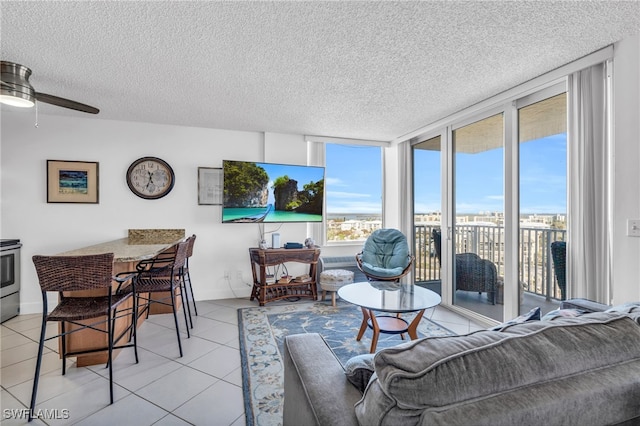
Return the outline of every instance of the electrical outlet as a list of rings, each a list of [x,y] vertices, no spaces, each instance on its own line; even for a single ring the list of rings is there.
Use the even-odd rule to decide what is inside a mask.
[[[227,270],[225,270],[224,273],[224,277],[225,279],[229,279],[230,277],[230,272]]]
[[[240,282],[243,278],[242,271],[238,270],[237,272],[236,270],[236,276],[237,280],[240,280]]]
[[[627,236],[629,236],[640,237],[640,219],[634,219],[636,220],[628,219],[627,224]]]

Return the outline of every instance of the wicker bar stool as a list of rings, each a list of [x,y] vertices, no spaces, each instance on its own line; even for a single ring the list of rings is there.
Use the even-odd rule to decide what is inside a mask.
[[[191,314],[191,310],[189,302],[189,292],[193,303],[193,308],[195,316],[198,316],[197,309],[190,277],[189,268],[189,260],[193,254],[194,243],[196,239],[196,235],[194,234],[186,240],[187,244],[187,250],[185,262],[184,266],[180,269],[180,273],[182,281],[182,284],[185,290],[186,307],[188,311],[190,324],[191,328],[193,328],[193,324]]]
[[[137,271],[136,284],[136,295],[137,303],[143,309],[138,312],[138,316],[146,314],[148,319],[151,304],[156,303],[172,307],[179,349],[180,357],[183,356],[176,306],[177,290],[182,303],[188,339],[190,337],[189,326],[185,304],[185,298],[180,271],[185,265],[187,250],[187,242],[183,241],[177,244],[173,253],[167,253],[152,259],[140,261],[136,266]],[[158,295],[158,293],[167,293],[168,297],[158,298],[152,298],[152,294]]]
[[[44,345],[45,340],[61,337],[62,374],[66,374],[66,357],[107,350],[108,356],[107,365],[109,369],[110,403],[113,404],[113,350],[128,347],[134,347],[136,364],[138,361],[136,331],[136,303],[133,295],[135,291],[135,275],[112,277],[114,254],[104,254],[77,256],[44,256],[36,255],[32,258],[38,277],[43,299],[43,313],[40,338],[28,421],[31,421],[35,406]],[[67,352],[66,335],[87,329],[102,332],[108,336],[107,347],[96,349],[71,352]],[[58,292],[59,298],[57,306],[48,314],[47,292]],[[59,333],[46,339],[46,326],[49,321],[60,322]],[[118,336],[115,336],[117,320],[131,315],[131,320]],[[103,294],[87,296],[70,293],[87,290]],[[128,335],[127,343],[122,345],[115,344]],[[79,327],[66,331],[66,323]],[[119,284],[113,289],[114,281]],[[123,285],[130,281],[132,285]]]

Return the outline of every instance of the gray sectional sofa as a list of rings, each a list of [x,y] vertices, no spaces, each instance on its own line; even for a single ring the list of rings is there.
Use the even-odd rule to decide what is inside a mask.
[[[535,321],[505,326],[498,331],[482,330],[463,336],[419,339],[379,351],[374,358],[375,372],[363,393],[348,380],[344,369],[319,334],[288,335],[284,344],[285,380],[284,425],[493,425],[640,425],[640,313],[638,309],[627,312],[593,312],[574,317],[557,317],[552,321]],[[579,302],[564,305],[579,309]]]

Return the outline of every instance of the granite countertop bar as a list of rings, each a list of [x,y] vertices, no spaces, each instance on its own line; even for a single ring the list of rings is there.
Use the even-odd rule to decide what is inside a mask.
[[[179,239],[170,243],[156,244],[143,244],[131,245],[128,238],[123,238],[86,247],[59,253],[58,256],[76,256],[107,253],[114,253],[114,262],[133,262],[152,258],[181,241],[183,239]]]
[[[172,243],[185,237],[185,229],[128,229],[128,244],[133,245],[142,245],[157,244]]]

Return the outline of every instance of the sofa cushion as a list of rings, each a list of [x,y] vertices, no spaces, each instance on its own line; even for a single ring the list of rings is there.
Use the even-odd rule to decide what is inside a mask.
[[[640,302],[631,302],[620,305],[613,306],[605,311],[606,312],[630,313],[633,313],[640,312]]]
[[[539,307],[535,307],[525,314],[519,316],[511,320],[490,328],[489,330],[500,331],[504,328],[512,325],[524,323],[524,322],[540,320],[541,318],[541,310]]]
[[[560,309],[577,309],[589,312],[601,312],[606,310],[609,306],[604,304],[587,299],[579,298],[573,298],[571,299],[563,300],[560,305]]]
[[[345,363],[344,367],[347,378],[360,392],[364,392],[365,389],[374,373],[374,354],[361,354],[363,355],[358,355],[351,358]]]
[[[533,321],[508,327],[502,332],[486,330],[467,335],[442,338],[425,338],[380,351],[375,357],[376,378],[372,380],[362,400],[356,404],[356,414],[361,424],[384,424],[376,416],[387,416],[397,422],[402,417],[419,416],[420,411],[434,407],[443,407],[473,399],[487,397],[559,378],[640,359],[640,327],[629,317],[621,314],[600,312],[576,318],[565,318],[554,321]]]
[[[605,312],[612,312],[623,313],[630,317],[640,325],[640,302],[630,302],[628,303],[614,306],[606,310]]]
[[[558,309],[550,311],[541,318],[542,321],[551,321],[555,320],[559,318],[576,317],[581,316],[589,312],[583,310],[577,309]]]

